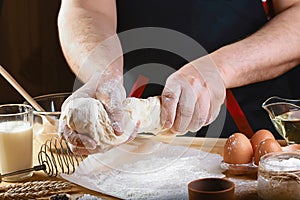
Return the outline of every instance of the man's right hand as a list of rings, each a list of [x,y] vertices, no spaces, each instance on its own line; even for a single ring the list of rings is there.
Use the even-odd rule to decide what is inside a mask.
[[[77,98],[95,98],[99,100],[103,104],[110,119],[111,123],[116,135],[121,135],[123,132],[123,107],[122,102],[126,99],[126,94],[125,89],[123,85],[123,78],[117,70],[113,71],[106,70],[102,73],[98,72],[93,75],[89,81],[76,91],[66,100],[62,106],[63,111],[65,106],[70,100]],[[85,151],[95,153],[95,149],[103,151],[95,146],[96,142],[94,142],[92,138],[88,138],[87,137],[86,133],[81,137],[81,134],[76,132],[76,130],[71,130],[71,127],[66,127],[63,121],[59,121],[59,134],[70,144],[74,146],[78,145],[82,147],[74,148],[78,152],[82,152],[85,147]],[[79,142],[73,138],[87,138],[87,140]]]
[[[122,104],[126,97],[126,93],[123,84],[123,77],[118,74],[120,73],[113,71],[106,70],[102,73],[96,72],[88,82],[75,92],[71,96],[67,101],[74,98],[85,97],[89,97],[98,99],[104,105],[107,112],[111,121],[113,127],[117,136],[123,133],[123,124],[122,120],[123,116],[123,108]]]

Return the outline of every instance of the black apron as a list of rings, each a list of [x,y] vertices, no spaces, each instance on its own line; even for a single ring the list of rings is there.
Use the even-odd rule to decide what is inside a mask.
[[[209,53],[223,46],[240,40],[255,32],[267,22],[267,18],[263,8],[261,0],[167,0],[117,0],[118,26],[118,33],[128,30],[145,27],[161,27],[177,31],[186,35],[197,41]],[[264,128],[271,130],[277,138],[280,138],[270,121],[267,114],[261,107],[264,100],[271,96],[275,95],[287,98],[299,98],[300,92],[296,86],[295,77],[300,75],[300,69],[296,68],[295,69],[275,79],[234,89],[232,91],[245,114],[248,120],[250,125],[254,131]],[[169,51],[150,48],[144,48],[124,53],[124,73],[138,66],[149,63],[159,63],[163,65],[178,69],[191,60],[186,59]],[[227,113],[225,123],[220,137],[227,137],[238,130],[229,113]],[[163,88],[160,84],[148,84],[142,97],[156,95],[160,95]],[[124,49],[129,45],[126,37],[121,37],[121,42]],[[197,136],[205,136],[207,127],[203,127],[197,134]],[[128,92],[131,88],[126,88]],[[194,55],[197,55],[196,51]],[[143,75],[147,76],[147,73]]]

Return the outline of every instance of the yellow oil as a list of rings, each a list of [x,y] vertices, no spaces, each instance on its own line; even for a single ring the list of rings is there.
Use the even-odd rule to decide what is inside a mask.
[[[272,120],[273,123],[279,133],[288,143],[289,144],[296,144],[294,143],[300,144],[300,110],[296,110],[298,111],[291,111],[277,116],[273,119]]]

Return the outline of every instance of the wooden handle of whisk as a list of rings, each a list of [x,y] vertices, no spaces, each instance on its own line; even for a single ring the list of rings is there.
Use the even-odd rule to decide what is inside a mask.
[[[29,95],[19,84],[1,65],[0,64],[0,74],[16,89],[25,99],[35,110],[44,112],[45,110]],[[44,116],[45,122],[49,122],[51,125],[55,125],[55,120],[50,117]]]

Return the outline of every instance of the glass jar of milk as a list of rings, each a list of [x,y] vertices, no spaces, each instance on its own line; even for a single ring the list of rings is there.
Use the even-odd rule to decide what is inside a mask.
[[[264,155],[260,160],[258,170],[258,193],[259,197],[265,200],[299,200],[300,198],[300,151],[294,151],[292,152],[274,152]]]
[[[22,104],[8,104],[4,105],[0,105],[0,173],[4,174],[12,172],[19,170],[30,168],[33,166],[33,133],[32,129],[33,125],[33,110],[31,106]],[[18,181],[23,180],[32,176],[32,172],[12,176],[4,177],[1,179],[4,181]]]

